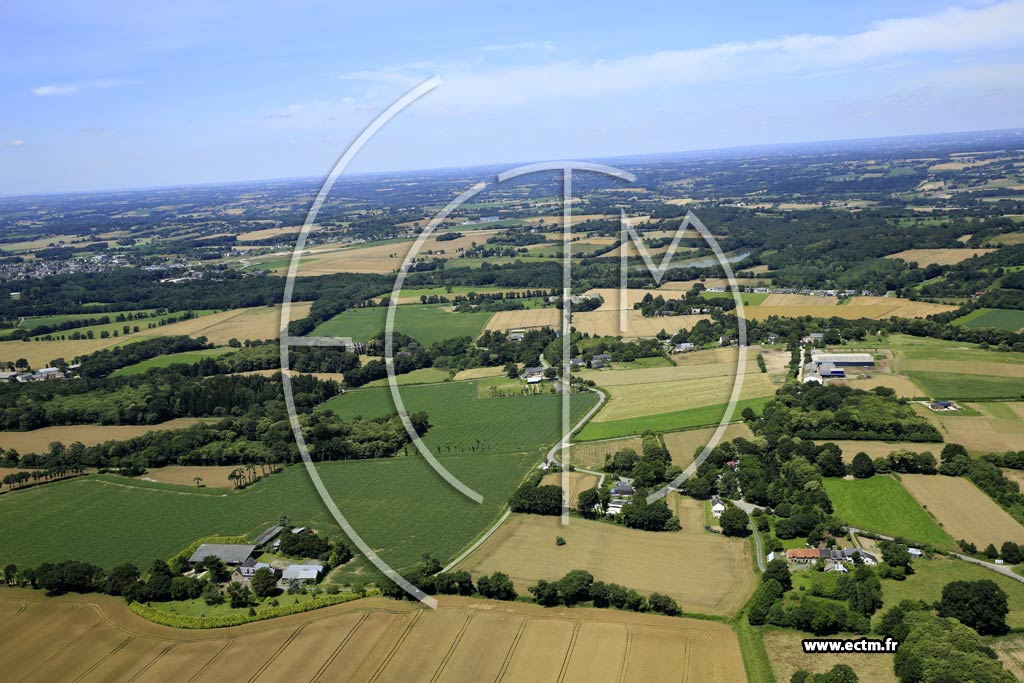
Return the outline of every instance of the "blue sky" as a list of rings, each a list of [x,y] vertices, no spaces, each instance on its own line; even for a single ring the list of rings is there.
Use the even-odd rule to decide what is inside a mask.
[[[506,8],[475,2],[176,2],[15,2],[0,6],[0,195],[324,175],[357,132],[394,99],[428,76],[440,75],[444,83],[379,133],[351,168],[356,172],[655,153],[745,145],[1024,126],[1024,2],[740,2],[590,3],[578,10],[561,3],[525,1]]]

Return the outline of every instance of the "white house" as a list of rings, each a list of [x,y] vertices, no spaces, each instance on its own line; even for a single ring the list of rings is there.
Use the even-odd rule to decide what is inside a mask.
[[[712,499],[712,503],[711,507],[712,513],[715,518],[720,518],[726,509],[726,507],[722,501],[716,497]]]

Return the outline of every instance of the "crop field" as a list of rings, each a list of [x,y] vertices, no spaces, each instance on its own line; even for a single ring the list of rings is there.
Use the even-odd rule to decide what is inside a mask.
[[[918,543],[930,543],[938,547],[948,548],[953,546],[953,541],[928,512],[924,510],[898,481],[890,476],[877,475],[868,479],[853,480],[824,478],[824,486],[834,506],[836,515],[852,526],[888,535],[901,536]]]
[[[740,292],[741,300],[745,306],[757,306],[762,304],[765,300],[771,296],[779,296],[766,293]],[[701,295],[706,299],[723,298],[733,299],[733,292],[730,290],[725,292],[705,292]]]
[[[885,258],[898,259],[908,262],[916,262],[922,268],[928,265],[933,264],[944,266],[956,264],[973,257],[991,253],[995,249],[947,248],[939,248],[935,249],[910,249],[886,256]]]
[[[0,448],[17,450],[22,455],[30,452],[43,453],[48,449],[49,444],[58,441],[68,445],[77,441],[89,446],[112,440],[127,440],[151,431],[185,428],[207,420],[206,418],[178,418],[154,425],[79,425],[57,426],[22,432],[0,432]]]
[[[1006,669],[1012,673],[1017,680],[1024,680],[1024,639],[1019,635],[1012,635],[1005,638],[1000,639],[991,646]]]
[[[722,403],[666,413],[662,413],[640,417],[602,422],[590,421],[574,438],[580,441],[599,440],[641,434],[645,431],[664,432],[675,431],[717,425],[724,415],[728,404]],[[758,412],[771,399],[770,395],[757,398],[741,399],[735,406],[732,421],[738,421],[743,410],[748,407]]]
[[[394,331],[409,335],[426,345],[457,336],[469,336],[475,339],[480,335],[492,314],[486,312],[454,313],[446,306],[403,305],[396,309]],[[368,307],[350,309],[317,326],[313,332],[313,336],[331,336],[350,337],[358,341],[365,341],[385,331],[387,307]]]
[[[941,526],[955,539],[965,539],[974,543],[981,549],[991,543],[999,547],[1005,541],[1024,542],[1024,528],[994,501],[967,479],[937,475],[901,475],[903,485],[920,504],[936,517]]]
[[[904,600],[923,600],[933,604],[941,598],[942,588],[948,583],[954,581],[975,581],[987,579],[995,582],[1008,595],[1009,611],[1007,622],[1010,627],[1016,629],[1024,627],[1024,584],[984,567],[956,559],[937,556],[930,560],[920,559],[913,562],[914,573],[902,581],[882,581],[883,599],[886,608]]]
[[[802,648],[801,641],[808,636],[800,631],[766,628],[763,633],[764,643],[776,681],[783,683],[789,681],[794,672],[800,670],[808,671],[813,674],[826,672],[838,664],[846,664],[856,672],[860,681],[875,683],[897,683],[893,668],[894,654],[873,653],[869,656],[857,653],[843,654],[805,654]],[[831,637],[852,638],[857,636],[839,634]]]
[[[836,297],[822,297],[798,294],[770,294],[762,301],[762,305],[775,307],[806,306],[836,306],[840,300]]]
[[[625,332],[621,327],[621,316],[619,311],[599,311],[573,313],[573,325],[580,333],[588,333],[592,336],[621,336],[628,339],[635,338],[654,337],[662,330],[673,334],[682,329],[691,329],[699,320],[710,319],[710,315],[677,315],[645,318],[640,310],[631,310],[627,311]]]
[[[369,246],[349,247],[341,248],[329,246],[314,247],[305,251],[298,270],[299,276],[317,276],[344,272],[391,273],[399,269],[415,240],[396,240]],[[497,231],[491,230],[478,230],[451,241],[438,241],[436,233],[426,240],[418,253],[418,259],[452,259],[457,257],[462,250],[470,246],[473,242],[482,243]],[[278,272],[287,270],[286,266]]]
[[[117,376],[142,374],[153,368],[164,368],[176,364],[194,364],[208,357],[215,357],[236,351],[229,347],[217,347],[210,349],[206,349],[169,354],[145,360],[135,364],[117,370],[112,374]]]
[[[950,400],[974,400],[1016,398],[1021,397],[1024,379],[1017,377],[988,376],[979,374],[915,371],[908,373],[926,392],[931,398]]]
[[[695,380],[723,376],[734,377],[736,368],[738,351],[735,347],[706,350],[674,355],[673,359],[676,363],[675,367],[650,369],[646,368],[590,370],[584,369],[579,373],[583,378],[592,380],[602,387],[611,387],[637,385],[644,385],[653,382]],[[758,370],[755,361],[756,347],[747,350],[747,369]]]
[[[848,385],[854,388],[868,390],[878,387],[884,387],[894,389],[897,397],[906,398],[913,398],[924,397],[924,392],[908,378],[902,375],[884,373],[872,374],[868,379],[848,379],[843,381]]]
[[[507,311],[500,311],[493,314],[486,326],[486,330],[499,331],[507,331],[513,329],[546,327],[559,328],[561,323],[561,311],[553,308],[532,309]]]
[[[277,237],[296,235],[301,231],[302,226],[284,226],[286,227],[270,228],[249,231],[239,234],[236,239],[240,242],[253,241],[259,241]]]
[[[529,291],[525,289],[482,285],[478,286],[455,286],[433,287],[407,287],[402,289],[398,300],[398,304],[421,304],[420,296],[438,296],[452,298],[456,296],[474,293],[482,294],[487,293],[517,293]],[[390,302],[391,295],[389,291],[386,295],[373,298],[377,301]]]
[[[574,465],[590,469],[599,469],[603,467],[607,456],[615,453],[624,448],[631,448],[638,453],[642,453],[642,440],[638,437],[628,437],[624,438],[590,442],[575,443],[570,446],[570,460]]]
[[[0,495],[0,511],[6,532],[0,538],[0,557],[24,567],[59,558],[76,558],[109,567],[128,560],[144,567],[155,558],[169,558],[200,537],[219,535],[246,535],[253,537],[285,514],[296,523],[334,535],[341,534],[316,492],[303,466],[292,466],[239,492],[155,483],[108,475],[91,475]],[[471,456],[437,457],[442,464],[485,498],[483,504],[474,503],[443,481],[420,456],[317,464],[318,471],[341,511],[367,542],[398,568],[410,566],[428,551],[443,562],[457,554],[499,516],[510,495],[537,459],[529,455],[482,452]]]
[[[238,468],[234,466],[184,466],[173,465],[164,467],[151,469],[137,479],[148,481],[182,485],[195,488],[206,487],[225,489],[234,489],[234,484],[227,476]],[[200,477],[202,480],[198,486],[195,481],[195,477]]]
[[[928,419],[942,432],[945,441],[962,445],[975,454],[1024,449],[1024,404],[1020,402],[1001,402],[997,403],[967,403],[963,406],[981,414],[977,415],[962,415],[954,413],[939,413],[929,410],[926,406],[915,405],[914,410]]]
[[[646,417],[659,414],[669,413],[723,403],[730,398],[734,380],[732,376],[701,378],[700,379],[654,382],[647,384],[618,385],[608,388],[609,400],[606,405],[594,418],[594,423]],[[771,396],[777,389],[769,378],[754,366],[753,371],[746,374],[740,395],[741,399],[747,399]]]
[[[411,413],[422,410],[428,412],[431,428],[422,439],[438,455],[461,453],[477,455],[485,453],[528,453],[537,458],[559,439],[561,430],[561,396],[554,394],[527,395],[480,398],[476,381],[407,387],[401,393],[406,410]],[[359,415],[370,417],[384,415],[394,412],[390,390],[386,388],[360,388],[334,398],[323,404],[347,420]],[[596,403],[597,397],[591,391],[572,395],[573,424]]]
[[[180,316],[182,312],[174,312],[139,320],[119,322],[100,323],[81,327],[70,330],[32,337],[32,341],[43,340],[43,336],[71,335],[76,332],[85,335],[91,332],[97,339],[104,331],[112,335],[116,331],[121,336],[125,336],[122,330],[126,327],[133,328],[137,326],[141,329],[137,334],[149,333],[151,335],[160,329],[160,322]],[[215,312],[211,310],[192,311],[199,319]]]
[[[55,325],[71,321],[91,320],[103,317],[108,317],[112,319],[120,313],[152,313],[156,309],[142,309],[130,311],[118,311],[107,313],[81,313],[28,317],[21,320],[18,327],[32,332],[39,327]],[[144,323],[153,319],[143,319],[138,321],[127,321],[131,325]],[[74,330],[69,330],[59,334],[70,334]]]
[[[540,578],[554,579],[573,569],[587,569],[599,580],[620,583],[646,594],[655,591],[670,595],[676,599],[684,611],[725,615],[736,614],[756,586],[749,543],[744,540],[707,533],[700,529],[671,532],[645,532],[607,523],[573,518],[567,526],[562,526],[557,517],[513,514],[492,536],[457,566],[477,576],[501,570],[510,576],[521,594]],[[565,546],[555,546],[556,535],[566,539]]]
[[[417,369],[411,372],[395,376],[395,380],[396,384],[402,386],[406,385],[432,383],[445,381],[451,378],[450,371],[431,367]],[[368,383],[363,386],[370,387],[385,387],[389,386],[389,378],[383,378]]]
[[[896,369],[901,372],[917,369],[924,370],[932,369],[935,361],[946,362],[953,361],[956,366],[975,367],[979,375],[990,372],[995,366],[1011,373],[1016,369],[1008,367],[1024,364],[1024,353],[995,351],[983,349],[975,344],[896,334],[891,334],[887,341],[892,346],[896,362]]]
[[[472,368],[460,371],[455,374],[453,378],[456,381],[493,378],[505,376],[505,372],[502,366]]]
[[[683,675],[687,680],[728,683],[746,678],[737,636],[727,625],[708,621],[585,608],[550,610],[534,605],[442,596],[436,611],[414,603],[368,598],[255,624],[221,629],[184,631],[150,623],[128,611],[122,600],[98,595],[46,598],[42,593],[11,589],[0,596],[0,612],[16,637],[13,646],[35,641],[33,646],[0,649],[0,666],[16,680],[150,683],[173,680],[211,681],[234,680],[261,681],[465,681],[496,680],[524,682],[570,680],[641,682]]]
[[[865,440],[815,440],[815,444],[834,443],[842,449],[842,458],[845,463],[851,463],[857,453],[862,452],[867,454],[873,459],[886,456],[894,451],[901,450],[919,453],[929,451],[938,459],[942,444],[911,442],[892,442]]]
[[[845,305],[836,305],[836,299],[828,297],[804,297],[815,300],[801,305],[771,305],[769,299],[758,306],[752,306],[745,310],[746,318],[756,320],[764,320],[771,316],[788,317],[812,316],[825,318],[836,317],[847,319],[869,318],[874,319],[886,319],[893,316],[910,318],[919,317],[956,310],[956,306],[907,300],[894,297],[854,297]],[[799,295],[777,295],[781,296],[801,296]]]
[[[956,320],[954,324],[960,324],[970,328],[995,328],[1016,331],[1024,329],[1024,311],[979,308]]]
[[[622,297],[620,288],[593,288],[585,293],[591,296],[599,296],[604,300],[597,312],[618,311],[624,307],[628,310],[633,310],[634,305],[640,302],[648,293],[655,297],[660,296],[667,300],[678,300],[684,297],[686,291],[677,291],[658,289],[630,288],[626,290],[626,296]]]
[[[716,429],[712,427],[667,433],[663,435],[664,442],[670,453],[673,464],[680,466],[684,469],[692,463],[698,450],[703,448],[708,444]],[[720,444],[741,437],[749,439],[753,438],[753,434],[745,423],[740,422],[728,425],[722,437]]]
[[[577,504],[578,497],[581,491],[593,488],[598,485],[600,477],[595,475],[581,472],[568,472],[568,486],[564,493],[564,497],[570,507],[575,507]],[[541,481],[541,485],[552,485],[561,487],[562,483],[562,473],[552,473],[544,476]]]

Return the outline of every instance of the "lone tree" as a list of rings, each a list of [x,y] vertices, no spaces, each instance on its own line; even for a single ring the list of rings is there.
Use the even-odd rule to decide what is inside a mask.
[[[859,452],[854,456],[851,467],[852,473],[856,478],[871,478],[875,473],[875,468],[870,456],[863,452]]]
[[[982,635],[1003,635],[1009,631],[1005,619],[1009,611],[1007,594],[994,582],[988,579],[970,582],[966,581],[951,582],[944,587],[939,605],[939,615],[943,617],[951,617],[972,628]]]
[[[579,513],[585,518],[592,519],[596,517],[598,513],[596,508],[600,503],[601,496],[596,487],[582,491],[578,496],[577,505]]]
[[[272,569],[266,567],[262,567],[256,570],[250,582],[253,593],[260,598],[265,598],[273,595],[276,590],[276,579]]]
[[[748,532],[749,519],[747,513],[737,507],[730,507],[722,513],[719,521],[724,535],[729,536],[745,536]]]

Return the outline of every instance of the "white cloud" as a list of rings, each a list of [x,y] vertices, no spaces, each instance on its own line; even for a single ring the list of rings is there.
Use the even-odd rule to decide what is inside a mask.
[[[31,92],[35,95],[44,97],[49,96],[64,96],[77,94],[83,91],[105,89],[129,85],[130,81],[110,79],[98,80],[43,85],[32,88]]]
[[[493,44],[482,46],[479,50],[485,52],[512,51],[551,52],[558,50],[553,42],[547,41],[538,42],[532,41],[502,44]]]
[[[426,76],[438,71],[444,76],[444,85],[424,101],[424,106],[436,110],[469,112],[476,110],[520,105],[552,98],[606,96],[702,84],[799,77],[848,69],[858,69],[928,55],[962,56],[966,53],[1024,45],[1024,0],[1013,0],[976,9],[954,8],[931,15],[882,21],[862,32],[843,35],[791,35],[759,41],[721,43],[699,48],[641,53],[616,59],[592,61],[566,60],[488,70],[465,64],[427,70],[410,65],[375,71],[356,72],[346,77],[405,86],[420,82]]]
[[[10,147],[19,147],[27,145],[26,141],[19,139],[12,139],[5,144]]]

